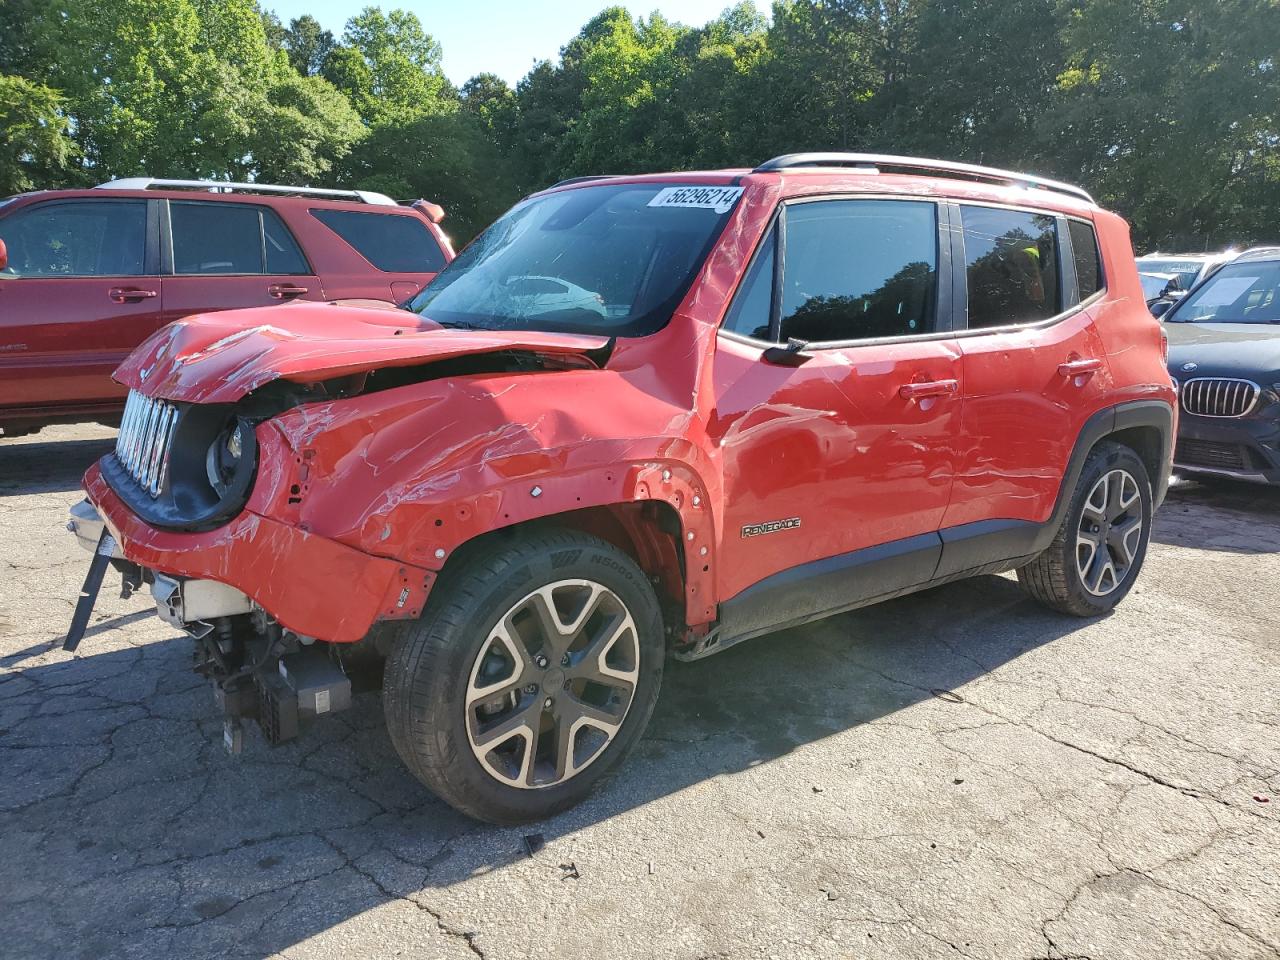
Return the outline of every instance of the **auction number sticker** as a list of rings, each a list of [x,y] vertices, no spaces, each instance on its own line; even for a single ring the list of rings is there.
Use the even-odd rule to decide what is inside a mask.
[[[687,186],[685,187],[670,187],[660,190],[647,204],[651,207],[674,207],[704,209],[711,209],[718,213],[726,213],[731,209],[743,192],[743,187]]]

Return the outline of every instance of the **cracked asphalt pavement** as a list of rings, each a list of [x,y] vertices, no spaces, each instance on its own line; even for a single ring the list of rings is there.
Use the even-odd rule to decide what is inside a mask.
[[[1280,491],[1230,484],[1177,483],[1158,518],[1146,567],[1133,593],[1112,616],[1088,623],[1043,612],[1007,577],[982,577],[750,642],[696,664],[671,663],[651,730],[624,768],[585,805],[538,826],[503,830],[468,821],[428,794],[400,765],[385,734],[378,695],[360,694],[352,710],[320,722],[302,740],[273,750],[250,728],[241,757],[227,756],[209,687],[189,672],[189,643],[156,618],[142,597],[122,602],[108,584],[77,657],[58,648],[89,559],[62,527],[85,466],[110,448],[110,430],[77,425],[0,443],[0,955],[15,957],[287,957],[686,958],[1278,958],[1280,941]],[[546,844],[530,857],[524,835],[541,834]]]

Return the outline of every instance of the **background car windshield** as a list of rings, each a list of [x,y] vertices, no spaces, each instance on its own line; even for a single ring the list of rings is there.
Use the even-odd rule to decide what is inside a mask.
[[[1137,263],[1140,270],[1151,273],[1175,274],[1179,277],[1182,289],[1188,289],[1194,282],[1203,267],[1203,263],[1199,261],[1171,259],[1158,259],[1140,258]]]
[[[1185,323],[1228,324],[1280,324],[1280,260],[1262,260],[1225,266],[1182,301],[1168,319]]]
[[[1251,323],[1280,323],[1280,260],[1229,264],[1223,267],[1207,281],[1180,303],[1169,319],[1184,322]]]
[[[409,304],[409,309],[444,325],[483,329],[529,329],[640,337],[662,328],[678,305],[742,191],[736,187],[685,187],[649,183],[625,185],[596,185],[543,196],[519,204],[480,235]]]

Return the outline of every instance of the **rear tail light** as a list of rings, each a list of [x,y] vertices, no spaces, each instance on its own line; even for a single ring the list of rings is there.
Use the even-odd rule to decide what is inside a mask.
[[[1167,334],[1162,328],[1160,331],[1162,359],[1167,365],[1169,353],[1169,343]]]

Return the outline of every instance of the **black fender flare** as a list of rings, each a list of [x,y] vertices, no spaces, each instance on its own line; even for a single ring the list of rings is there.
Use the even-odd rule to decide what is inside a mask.
[[[1066,468],[1052,514],[1037,537],[1036,552],[1047,547],[1053,539],[1065,516],[1088,455],[1097,443],[1118,432],[1139,427],[1154,428],[1161,439],[1158,465],[1151,477],[1152,485],[1153,510],[1163,503],[1169,486],[1174,435],[1174,413],[1170,405],[1162,400],[1141,400],[1122,403],[1096,412],[1085,422],[1078,435]]]

